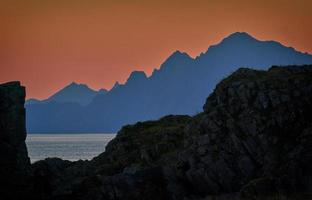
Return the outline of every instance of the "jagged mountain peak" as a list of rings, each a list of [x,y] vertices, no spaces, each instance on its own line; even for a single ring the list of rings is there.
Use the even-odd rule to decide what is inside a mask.
[[[258,40],[256,39],[248,33],[246,32],[236,32],[229,35],[229,36],[223,39],[224,40]]]
[[[80,83],[78,83],[74,81],[72,82],[66,86],[65,85],[64,89],[67,88],[85,88],[91,90],[93,90],[94,92],[94,90],[88,87],[88,85]]]
[[[233,33],[221,40],[221,42],[215,45],[210,46],[208,50],[212,48],[221,47],[235,47],[244,46],[256,43],[261,41],[258,40],[249,34],[245,32],[237,32]]]
[[[180,65],[180,64],[188,62],[193,61],[193,57],[192,59],[187,53],[179,51],[178,49],[177,51],[176,51],[169,56],[161,66],[160,69],[163,69],[169,67],[167,66],[171,66]]]
[[[103,94],[107,93],[109,91],[103,88],[102,88],[98,90],[98,93]]]
[[[44,101],[47,102],[53,101],[54,102],[59,102],[61,103],[66,102],[77,103],[81,105],[86,105],[90,103],[92,99],[96,96],[97,93],[98,92],[90,88],[85,84],[80,84],[76,82],[71,82],[71,83],[64,87]]]
[[[117,88],[118,87],[122,85],[117,81],[116,81],[110,91]]]
[[[172,53],[169,57],[169,58],[176,57],[183,57],[190,58],[190,57],[186,52],[182,52],[178,50],[176,50],[176,51]]]
[[[186,52],[182,52],[178,50],[177,50],[171,54],[167,59],[166,62],[169,61],[178,59],[182,59],[186,60],[184,59],[192,60],[192,59]]]
[[[77,86],[79,84],[74,81],[70,83],[69,86]]]
[[[152,75],[147,78],[143,72],[133,72],[129,77],[129,88],[127,82],[124,84],[115,83],[114,87],[105,95],[99,95],[85,108],[78,111],[83,112],[88,109],[88,118],[83,115],[79,116],[73,110],[68,116],[64,116],[62,121],[80,118],[82,124],[86,124],[82,129],[91,132],[108,132],[118,130],[122,125],[144,120],[155,119],[167,114],[185,114],[192,115],[201,111],[206,97],[204,94],[208,94],[213,91],[214,86],[222,79],[236,70],[241,67],[265,70],[274,65],[293,65],[312,64],[312,55],[300,53],[273,41],[263,41],[255,39],[247,33],[242,33],[238,32],[230,35],[218,44],[209,48],[208,52],[204,53],[198,58],[194,59],[185,53],[177,51],[170,55],[161,66],[153,71]],[[78,131],[82,130],[76,123],[56,124],[52,127],[43,120],[43,116],[51,116],[51,121],[59,121],[58,113],[47,104],[42,107],[28,109],[29,118],[28,125],[30,132],[61,131],[65,130]],[[146,78],[145,80],[134,83],[130,80],[135,79]],[[66,106],[60,105],[60,110],[66,109]],[[53,115],[47,114],[52,111]]]
[[[146,72],[140,71],[135,71],[131,72],[131,73],[129,77],[127,80],[126,84],[134,82],[143,80],[147,79],[147,77],[145,73]]]
[[[276,41],[268,40],[259,40],[249,34],[245,32],[237,32],[231,34],[225,38],[219,43],[215,45],[210,46],[207,51],[196,58],[196,62],[208,62],[209,65],[227,70],[234,67],[231,71],[237,66],[260,67],[267,67],[271,65],[283,65],[294,64],[298,65],[307,64],[311,63],[312,56],[308,54],[303,54],[295,49],[284,45]]]

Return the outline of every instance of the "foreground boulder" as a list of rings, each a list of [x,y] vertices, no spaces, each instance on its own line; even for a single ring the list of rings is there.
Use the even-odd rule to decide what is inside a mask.
[[[28,157],[25,141],[26,137],[25,120],[25,111],[24,107],[25,95],[25,88],[21,86],[19,82],[10,82],[0,85],[0,194],[0,198],[5,200],[26,198],[29,194],[31,188],[30,177],[30,161]]]

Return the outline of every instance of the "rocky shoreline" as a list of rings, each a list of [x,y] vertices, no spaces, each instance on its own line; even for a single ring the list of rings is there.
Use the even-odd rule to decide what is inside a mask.
[[[0,85],[0,96],[1,124],[0,129],[1,179],[1,195],[6,199],[20,199],[27,196],[40,200],[80,200],[155,199],[181,200],[206,199],[312,199],[312,191],[312,65],[300,66],[272,67],[267,71],[260,71],[242,68],[220,82],[205,103],[203,112],[195,116],[167,116],[155,121],[139,122],[133,125],[124,126],[113,140],[106,146],[106,151],[90,161],[69,162],[56,158],[49,158],[30,165],[25,144],[25,113],[24,106],[25,90],[17,81]]]

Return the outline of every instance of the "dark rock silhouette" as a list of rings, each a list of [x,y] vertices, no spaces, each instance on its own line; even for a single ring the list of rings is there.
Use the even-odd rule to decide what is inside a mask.
[[[260,41],[252,37],[246,33],[234,33],[223,40],[218,44],[210,47],[207,51],[194,59],[182,52],[176,51],[161,65],[159,69],[155,69],[152,75],[148,77],[142,72],[133,72],[125,84],[117,84],[106,95],[97,95],[90,104],[85,107],[71,104],[56,104],[52,102],[44,105],[27,105],[27,128],[30,133],[35,132],[114,132],[124,125],[146,120],[156,119],[168,114],[184,114],[193,115],[200,112],[206,97],[220,80],[241,67],[247,66],[256,69],[268,69],[271,65],[312,64],[312,55],[301,53],[291,48],[286,47],[277,42],[271,41]],[[75,112],[71,113],[72,107]]]
[[[273,67],[266,71],[260,71],[244,68],[239,69],[230,76],[221,81],[206,101],[203,112],[192,117],[180,115],[172,115],[164,117],[157,121],[147,121],[125,126],[120,130],[116,138],[107,145],[106,151],[90,161],[69,162],[54,158],[40,161],[32,165],[34,177],[35,190],[41,199],[97,199],[203,199],[311,199],[312,175],[310,168],[312,161],[312,66],[302,66]]]
[[[0,158],[0,191],[1,199],[9,200],[12,199],[22,199],[27,197],[31,188],[30,179],[31,176],[30,161],[28,157],[25,141],[26,137],[24,100],[25,98],[25,88],[21,86],[19,82],[10,82],[0,85]]]
[[[25,90],[17,81],[0,85],[0,143],[1,165],[0,169],[1,181],[1,198],[12,200],[26,198],[41,200],[110,200],[123,199],[127,200],[142,199],[194,200],[207,199],[275,199],[306,200],[311,199],[312,175],[310,168],[312,161],[312,65],[301,66],[272,67],[267,71],[260,71],[242,68],[220,82],[205,102],[204,111],[192,117],[184,115],[170,115],[155,121],[139,122],[133,125],[124,126],[113,140],[106,146],[106,151],[90,161],[65,161],[58,158],[49,158],[30,165],[25,144],[25,111],[23,107],[25,95]]]

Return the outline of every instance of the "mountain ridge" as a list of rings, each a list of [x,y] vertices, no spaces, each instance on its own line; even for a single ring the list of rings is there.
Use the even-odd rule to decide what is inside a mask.
[[[113,132],[118,130],[121,126],[139,121],[157,119],[167,114],[184,114],[193,115],[201,110],[201,107],[205,100],[205,95],[210,93],[219,81],[236,70],[241,67],[247,67],[266,70],[273,65],[312,64],[312,55],[301,53],[292,48],[286,47],[277,42],[260,41],[245,33],[233,33],[224,39],[219,43],[208,48],[206,52],[193,59],[186,53],[179,51],[174,52],[160,65],[159,69],[155,69],[151,76],[147,77],[144,72],[135,72],[129,75],[130,81],[123,84],[115,84],[116,86],[104,95],[97,95],[91,102],[83,108],[79,108],[79,113],[83,113],[80,118],[82,121],[77,125],[70,128],[59,125],[58,131],[63,128],[72,132]],[[46,130],[43,124],[48,122],[37,123],[42,116],[52,112],[57,118],[46,119],[56,125],[61,124],[60,119],[71,116],[66,114],[60,116],[48,107],[38,107],[29,105],[27,110],[28,116],[28,132],[52,132],[57,130],[52,129]],[[82,124],[86,128],[80,129]]]
[[[80,105],[85,106],[89,104],[97,94],[105,94],[108,92],[107,90],[102,88],[97,91],[92,89],[86,84],[71,82],[71,83],[67,85],[50,96],[47,99],[43,100],[31,99],[26,100],[26,105],[28,105],[38,103],[47,103],[51,102],[64,103],[77,103]]]

